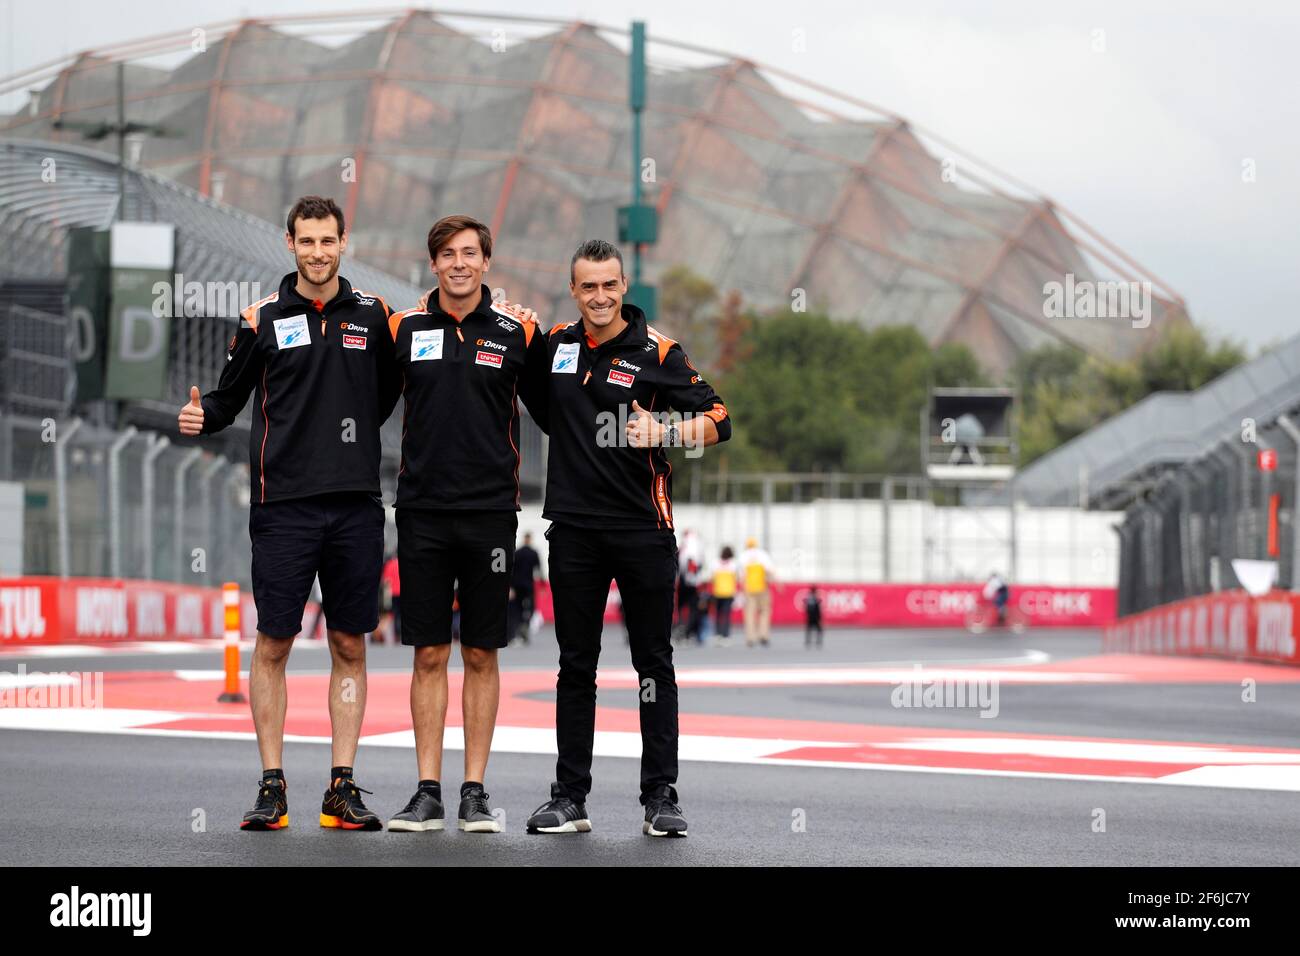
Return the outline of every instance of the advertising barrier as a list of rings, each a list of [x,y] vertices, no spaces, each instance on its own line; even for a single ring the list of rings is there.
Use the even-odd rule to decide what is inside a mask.
[[[1273,590],[1259,597],[1252,597],[1241,589],[1193,597],[1128,616],[1106,627],[1104,648],[1111,653],[1144,653],[1223,657],[1300,665],[1295,628],[1299,596],[1289,591]]]
[[[828,627],[962,627],[967,613],[979,604],[982,584],[819,584],[823,624]],[[1075,588],[1024,585],[1011,587],[1011,603],[1025,613],[1030,627],[1096,627],[1113,623],[1117,612],[1116,590],[1112,588]],[[805,583],[785,582],[772,587],[772,626],[801,626],[804,620],[803,602],[811,585]],[[547,622],[552,618],[549,592],[542,585],[537,592],[536,604]],[[620,613],[616,587],[611,589],[604,620],[611,622],[619,620]],[[733,620],[740,621],[743,615],[743,595],[733,607]]]
[[[26,577],[0,580],[0,647],[36,644],[221,639],[224,633],[222,588],[151,582],[84,578]],[[966,613],[978,604],[981,586],[974,584],[820,584],[823,623],[828,627],[962,627]],[[1115,589],[1013,586],[1011,601],[1027,615],[1030,627],[1085,627],[1111,624],[1115,618]],[[789,582],[772,587],[772,625],[794,627],[803,623],[803,603],[809,584]],[[240,593],[242,636],[250,640],[256,633],[256,612],[250,591]],[[539,584],[535,604],[547,622],[553,620],[549,587]],[[617,589],[612,587],[604,615],[607,623],[621,620]],[[303,619],[306,625],[314,619],[315,605],[309,605]],[[741,620],[744,598],[737,600],[733,617]]]
[[[39,644],[182,640],[223,637],[224,613],[221,588],[182,585],[159,582],[83,578],[27,577],[0,579],[0,646]],[[256,616],[251,593],[241,594],[244,638],[251,638],[256,632]]]

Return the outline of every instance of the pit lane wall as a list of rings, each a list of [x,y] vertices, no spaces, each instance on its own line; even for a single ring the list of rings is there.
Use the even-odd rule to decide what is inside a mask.
[[[0,579],[0,646],[69,643],[219,639],[224,635],[221,589],[145,581],[30,576]],[[974,584],[820,584],[825,627],[962,627],[966,613],[978,603],[982,586]],[[1116,589],[1015,586],[1011,601],[1027,615],[1031,627],[1090,627],[1111,624],[1115,619]],[[804,620],[803,603],[809,584],[786,582],[772,587],[772,626],[801,626]],[[250,591],[242,591],[242,635],[250,640],[256,633],[256,611]],[[535,605],[549,623],[552,619],[550,593],[544,584],[539,586]],[[617,589],[611,589],[604,619],[615,623],[621,619]],[[733,620],[743,620],[743,598],[733,608]],[[313,604],[305,614],[306,621],[313,620]]]
[[[1295,625],[1300,595],[1289,591],[1275,590],[1255,598],[1239,588],[1185,599],[1122,618],[1105,628],[1104,647],[1108,653],[1142,653],[1218,657],[1300,665]]]

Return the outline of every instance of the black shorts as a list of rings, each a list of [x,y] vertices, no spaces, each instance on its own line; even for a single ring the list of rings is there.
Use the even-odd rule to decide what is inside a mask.
[[[384,544],[385,510],[378,496],[349,492],[251,505],[249,527],[252,544],[252,582],[260,632],[272,637],[291,638],[301,632],[303,613],[315,577],[319,574],[326,628],[351,634],[366,634],[377,627]]]
[[[399,568],[402,582],[402,644],[414,646],[442,645],[451,642],[453,591],[459,595],[460,639],[463,645],[487,649],[503,648],[508,644],[507,615],[518,519],[515,511],[431,511],[399,507],[397,514]]]

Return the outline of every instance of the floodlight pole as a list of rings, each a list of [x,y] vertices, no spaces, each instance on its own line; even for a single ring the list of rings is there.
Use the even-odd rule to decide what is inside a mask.
[[[632,207],[640,207],[642,196],[640,167],[642,151],[642,115],[645,103],[645,23],[636,20],[632,25],[632,44],[630,60],[629,91],[629,103],[632,113],[631,143],[632,147]],[[639,286],[642,278],[642,242],[636,241],[633,245],[633,284]]]

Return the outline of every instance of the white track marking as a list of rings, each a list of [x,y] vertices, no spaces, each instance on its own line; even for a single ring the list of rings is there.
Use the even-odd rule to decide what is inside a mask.
[[[1300,766],[1300,752],[1252,751],[1194,744],[1068,739],[976,736],[947,738],[924,737],[872,744],[873,748],[899,750],[975,754],[1008,754],[1069,759],[1121,761],[1138,763],[1203,764],[1283,764]]]
[[[677,685],[774,686],[881,684],[910,683],[917,680],[932,681],[996,681],[1008,683],[1056,684],[1061,683],[1127,683],[1137,680],[1134,676],[1122,673],[1095,672],[1039,671],[1015,669],[992,669],[976,665],[969,667],[928,667],[884,668],[870,667],[838,668],[677,668],[676,677]],[[638,679],[635,671],[629,668],[616,668],[600,671],[599,678],[636,683]]]
[[[993,738],[993,746],[981,747],[984,738],[919,738],[903,742],[826,742],[772,738],[730,737],[687,734],[680,739],[679,755],[681,760],[736,764],[794,766],[825,769],[1029,778],[1060,781],[1191,786],[1300,792],[1300,754],[1161,743],[1030,738]],[[987,753],[1175,764],[1195,759],[1207,765],[1158,777],[1013,770],[998,768],[930,766],[827,759],[798,759],[775,755],[810,747],[829,752],[867,748],[897,751]],[[58,731],[246,741],[256,740],[253,732],[169,729],[165,723],[201,716],[163,711],[95,709],[1,708],[0,729]],[[496,727],[493,752],[550,756],[556,753],[553,728]],[[638,759],[641,751],[640,733],[599,731],[595,735],[594,756]],[[362,745],[414,749],[413,733],[408,730],[362,737]],[[447,727],[444,749],[464,750],[463,728]],[[286,742],[329,744],[328,736],[285,735]],[[244,714],[204,715],[203,719],[243,720]]]

